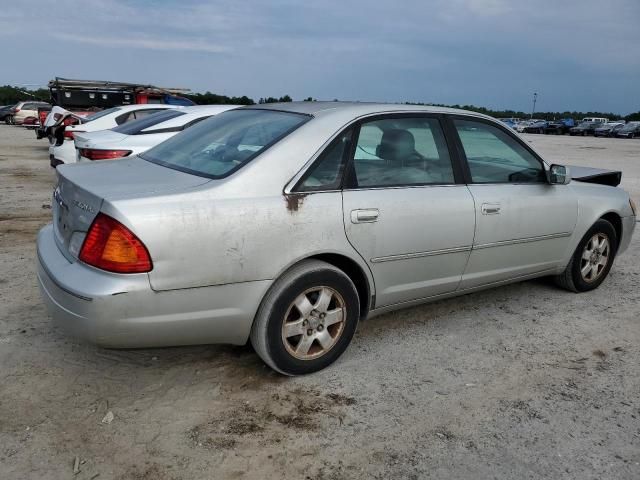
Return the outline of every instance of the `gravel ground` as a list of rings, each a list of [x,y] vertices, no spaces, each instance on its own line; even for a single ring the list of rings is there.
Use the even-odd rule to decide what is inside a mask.
[[[361,324],[351,347],[334,366],[305,378],[284,378],[267,369],[249,347],[207,346],[145,350],[105,350],[71,340],[52,327],[39,298],[34,265],[34,240],[37,230],[49,221],[51,192],[55,177],[48,165],[46,140],[36,141],[32,131],[0,125],[0,479],[140,479],[295,478],[328,479],[372,478],[623,479],[640,478],[640,331],[638,327],[640,288],[640,235],[636,235],[629,252],[617,261],[607,281],[596,291],[581,295],[565,292],[542,280],[517,284],[385,315]],[[640,141],[530,135],[526,137],[549,161],[623,169],[623,185],[640,205]]]

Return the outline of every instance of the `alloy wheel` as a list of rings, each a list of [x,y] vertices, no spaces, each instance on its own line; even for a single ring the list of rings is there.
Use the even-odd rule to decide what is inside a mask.
[[[609,260],[610,252],[610,243],[608,237],[602,233],[596,233],[585,245],[581,258],[580,272],[584,281],[590,283],[596,281],[604,272]]]
[[[321,357],[334,347],[344,330],[347,314],[345,301],[337,291],[327,286],[319,286],[307,290],[296,297],[287,310],[282,326],[282,339],[286,349],[294,357],[301,360],[310,360]]]

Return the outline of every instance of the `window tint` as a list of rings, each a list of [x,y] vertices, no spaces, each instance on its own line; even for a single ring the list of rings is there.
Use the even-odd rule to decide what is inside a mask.
[[[341,135],[331,143],[329,147],[323,152],[315,163],[305,175],[296,190],[303,191],[334,190],[340,188],[345,162],[347,150],[352,134],[350,131]]]
[[[472,181],[476,183],[517,183],[546,182],[546,176],[541,162],[537,159],[513,137],[496,127],[479,121],[454,119],[454,123],[462,143],[470,170]]]
[[[186,114],[178,109],[169,109],[167,110],[163,110],[152,115],[122,124],[112,129],[113,131],[129,135],[133,135],[147,132],[142,131],[146,129],[171,119]]]
[[[354,165],[355,182],[358,187],[405,185],[445,184],[454,183],[454,175],[445,139],[438,120],[430,118],[408,118],[404,117],[371,121],[361,126],[354,155]]]
[[[167,109],[141,109],[143,110],[139,110],[132,112],[132,117],[136,119],[141,119],[159,112],[165,111]]]
[[[140,155],[140,157],[157,164],[194,174],[211,178],[222,178],[240,168],[267,148],[281,139],[308,120],[310,116],[294,113],[256,109],[244,109],[230,110],[201,122]]]
[[[117,125],[121,125],[125,123],[130,121],[135,120],[135,118],[133,112],[127,112],[122,114],[115,118],[115,121]]]

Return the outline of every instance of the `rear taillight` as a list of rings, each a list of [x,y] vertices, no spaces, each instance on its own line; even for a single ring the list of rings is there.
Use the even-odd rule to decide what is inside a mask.
[[[76,131],[73,131],[65,130],[63,135],[64,137],[64,139],[74,140],[74,134],[77,133],[83,133],[85,132],[74,130]]]
[[[111,160],[128,156],[133,152],[129,150],[114,150],[96,149],[84,148],[79,150],[81,156],[91,160]]]
[[[79,259],[87,264],[103,270],[118,273],[144,273],[152,270],[152,263],[149,253],[144,245],[133,232],[116,220],[100,212],[94,220],[85,238],[79,254]]]
[[[22,110],[19,108],[13,108],[12,111],[13,114],[20,112]]]

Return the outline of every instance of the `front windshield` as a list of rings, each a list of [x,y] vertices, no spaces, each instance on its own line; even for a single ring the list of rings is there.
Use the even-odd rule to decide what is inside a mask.
[[[222,178],[234,172],[276,142],[310,119],[309,115],[271,110],[253,109],[238,109],[228,111],[203,121],[140,155],[145,160],[171,168],[210,178]]]
[[[91,121],[92,121],[105,116],[109,114],[117,111],[121,109],[118,107],[114,107],[108,109],[97,112],[87,116],[84,118],[85,122],[85,123]]]
[[[148,115],[133,121],[123,123],[122,125],[112,128],[113,131],[127,135],[135,135],[143,132],[144,130],[176,117],[186,114],[179,109],[168,109],[152,114]]]

